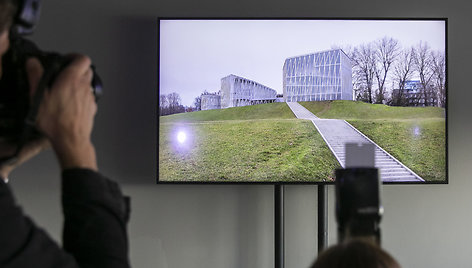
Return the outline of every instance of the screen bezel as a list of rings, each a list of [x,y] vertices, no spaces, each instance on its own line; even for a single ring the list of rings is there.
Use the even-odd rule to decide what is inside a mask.
[[[163,20],[275,20],[330,20],[337,21],[341,20],[366,21],[444,21],[445,25],[445,93],[446,97],[445,112],[445,181],[426,181],[422,182],[412,181],[381,181],[382,184],[393,185],[422,185],[449,184],[449,173],[448,132],[448,115],[449,93],[448,80],[449,82],[448,66],[448,17],[357,17],[157,17],[157,88],[156,92],[157,106],[156,112],[157,120],[157,139],[159,139],[159,104],[160,82],[160,22]],[[157,140],[157,146],[156,153],[157,157],[156,170],[156,184],[172,184],[195,185],[334,185],[336,181],[321,181],[287,182],[238,182],[230,181],[226,182],[200,181],[159,181],[159,145]]]

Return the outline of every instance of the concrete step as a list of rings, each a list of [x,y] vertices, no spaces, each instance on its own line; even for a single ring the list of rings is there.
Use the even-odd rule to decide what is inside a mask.
[[[402,166],[396,163],[392,164],[386,164],[380,165],[376,163],[375,166],[380,169],[381,169],[398,168],[396,167],[400,168],[404,168]]]
[[[405,175],[403,176],[393,175],[391,176],[381,176],[382,180],[385,181],[393,182],[398,181],[417,181],[417,177],[413,175]]]
[[[391,171],[387,171],[380,169],[381,176],[382,175],[390,176],[403,175],[407,175],[411,174],[410,172],[404,169],[402,170]]]

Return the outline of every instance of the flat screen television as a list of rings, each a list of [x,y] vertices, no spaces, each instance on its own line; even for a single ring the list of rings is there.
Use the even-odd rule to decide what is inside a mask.
[[[158,183],[253,183],[316,184],[333,182],[335,169],[345,167],[346,162],[345,149],[347,143],[370,144],[375,145],[375,166],[379,168],[381,180],[386,183],[410,183],[423,184],[448,182],[447,156],[447,18],[385,19],[246,19],[158,18]]]

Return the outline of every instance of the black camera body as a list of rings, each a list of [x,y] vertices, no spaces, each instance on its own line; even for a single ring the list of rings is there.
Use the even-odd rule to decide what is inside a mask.
[[[380,245],[380,221],[383,214],[383,209],[380,198],[380,187],[381,183],[379,177],[379,170],[376,168],[363,167],[340,169],[336,169],[336,216],[338,223],[338,240],[341,242],[352,237],[361,238],[372,238]]]
[[[17,10],[9,33],[10,39],[10,45],[9,49],[2,58],[2,67],[3,73],[0,82],[0,139],[8,143],[17,145],[17,153],[28,140],[34,139],[40,135],[39,131],[34,127],[37,112],[45,90],[50,88],[58,75],[73,59],[54,52],[45,52],[41,50],[31,41],[22,37],[32,33],[36,24],[39,19],[40,9],[40,0],[16,0]],[[41,63],[44,70],[44,73],[35,92],[34,96],[30,96],[30,87],[26,69],[26,63],[29,58],[37,58]],[[96,72],[94,66],[91,66],[93,73],[91,85],[96,101],[102,94],[102,83],[100,78]],[[5,159],[0,159],[0,162]]]

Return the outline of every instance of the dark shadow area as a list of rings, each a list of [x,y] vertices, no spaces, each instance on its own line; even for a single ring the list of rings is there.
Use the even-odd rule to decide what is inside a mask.
[[[126,17],[113,19],[109,23],[110,31],[106,33],[106,39],[102,43],[107,43],[103,56],[99,57],[100,64],[99,69],[105,83],[104,96],[100,101],[96,124],[96,133],[94,133],[94,140],[97,150],[99,165],[104,173],[120,182],[131,183],[149,183],[154,184],[156,180],[157,160],[157,32],[157,18],[138,18]]]

